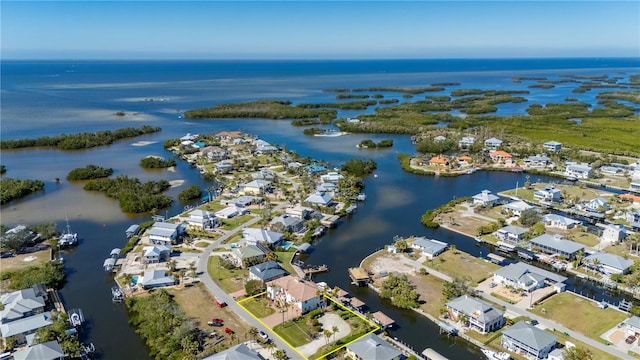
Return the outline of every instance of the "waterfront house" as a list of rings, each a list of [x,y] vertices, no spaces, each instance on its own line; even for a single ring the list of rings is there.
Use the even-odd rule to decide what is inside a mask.
[[[495,150],[497,151],[492,151],[489,153],[489,157],[495,162],[506,162],[511,160],[512,159],[512,155],[505,151],[501,150]]]
[[[148,230],[147,235],[149,236],[149,240],[152,244],[165,245],[169,245],[176,240],[178,236],[183,234],[186,228],[185,224],[181,223],[155,222],[152,227]]]
[[[145,271],[142,279],[140,283],[141,283],[144,288],[155,288],[160,287],[171,286],[175,284],[175,280],[173,276],[166,275],[166,270],[162,269],[150,269]]]
[[[257,179],[245,184],[240,186],[240,195],[261,195],[270,191],[271,189],[271,182],[266,180]]]
[[[541,167],[554,166],[554,165],[549,157],[543,154],[536,154],[538,155],[530,156],[528,157],[523,160],[525,164],[525,166],[532,167]]]
[[[490,304],[480,299],[464,295],[447,302],[446,307],[450,316],[455,321],[460,321],[462,317],[466,318],[468,327],[481,333],[485,333],[495,331],[504,326],[506,321],[503,312],[498,311]]]
[[[238,208],[245,208],[250,206],[253,204],[261,204],[265,201],[261,197],[249,196],[238,196],[240,197],[229,199],[224,199],[219,202],[222,204],[228,206],[234,206]]]
[[[482,192],[473,196],[472,199],[474,205],[491,206],[495,206],[500,201],[500,197],[497,196],[491,193],[491,191],[487,190],[483,190]]]
[[[147,264],[159,263],[160,262],[165,261],[169,258],[171,249],[167,246],[161,245],[155,245],[151,246],[147,246],[143,247],[143,262]]]
[[[456,158],[457,163],[458,161],[458,166],[461,167],[465,167],[470,165],[470,164],[473,160],[473,158],[467,155],[463,155]]]
[[[200,149],[200,155],[205,156],[208,160],[213,162],[217,162],[228,159],[230,154],[229,151],[218,146],[208,146]]]
[[[26,289],[18,290],[13,292],[0,295],[0,302],[3,308],[0,312],[0,322],[5,323],[11,322],[23,318],[35,315],[44,311],[46,304],[45,298],[37,294],[34,288],[28,288]]]
[[[201,359],[202,360],[265,360],[265,358],[257,352],[248,347],[244,342],[240,344]]]
[[[503,141],[494,137],[491,138],[486,140],[485,139],[484,144],[485,148],[494,150],[503,145]]]
[[[449,163],[449,158],[445,157],[442,155],[438,155],[434,157],[433,157],[429,160],[428,165],[433,166],[446,168],[449,166],[450,162]]]
[[[516,200],[502,206],[502,212],[505,213],[510,214],[513,216],[519,217],[524,210],[527,210],[533,208],[533,206],[521,200]]]
[[[321,193],[330,192],[335,192],[337,189],[337,185],[333,183],[325,182],[323,182],[316,187],[316,191]]]
[[[279,303],[285,303],[292,304],[296,307],[303,313],[313,310],[321,306],[323,302],[323,297],[315,283],[306,281],[292,275],[289,275],[273,280],[267,283],[267,288],[266,293],[268,298]]]
[[[560,215],[556,214],[546,214],[541,218],[541,222],[548,228],[556,228],[565,230],[573,228],[576,225],[582,222]]]
[[[563,257],[567,259],[573,259],[578,252],[583,251],[585,247],[584,245],[564,238],[560,235],[555,235],[543,234],[530,240],[530,248],[538,248],[540,251],[551,254],[555,254]]]
[[[592,176],[592,167],[585,163],[580,163],[580,164],[572,162],[567,162],[566,164],[565,175],[570,177],[574,177],[578,179],[586,179]]]
[[[626,319],[620,324],[622,328],[623,327],[626,328],[627,332],[631,334],[636,336],[640,335],[640,317],[638,316],[633,316],[631,317]]]
[[[315,175],[326,171],[328,169],[322,165],[312,164],[304,167],[304,170],[311,175]]]
[[[562,147],[562,144],[558,142],[554,141],[548,141],[543,144],[543,148],[548,151],[555,152],[560,151]]]
[[[215,215],[208,211],[199,209],[195,209],[190,212],[187,221],[189,225],[194,226],[199,229],[212,229],[219,225],[219,221]]]
[[[625,227],[621,224],[607,224],[604,228],[601,238],[604,242],[616,243],[624,240],[627,235]]]
[[[233,169],[233,163],[227,160],[223,160],[218,162],[214,165],[214,168],[215,172],[225,174],[231,172]]]
[[[249,268],[249,273],[248,280],[259,280],[266,284],[268,282],[290,274],[287,271],[283,269],[279,263],[275,261],[266,261],[266,262],[254,265]]]
[[[556,202],[562,200],[562,192],[558,189],[551,185],[548,185],[541,189],[536,190],[533,195],[535,199],[539,201],[552,202]]]
[[[527,231],[527,229],[519,226],[512,225],[508,225],[496,231],[495,236],[502,241],[506,242],[513,245],[516,245],[522,240],[523,236]]]
[[[286,231],[292,233],[296,233],[303,232],[305,228],[304,223],[302,219],[284,214],[276,217],[270,221],[269,226],[272,231],[281,232]]]
[[[404,358],[402,352],[375,334],[371,333],[354,342],[347,345],[346,348],[346,353],[349,358],[357,360],[399,360]]]
[[[432,259],[443,252],[447,249],[448,245],[447,243],[423,237],[417,237],[410,245],[411,248],[419,250],[423,254],[429,259]]]
[[[262,263],[266,258],[266,249],[258,244],[254,245],[250,244],[243,247],[237,247],[232,250],[232,255],[235,259],[235,263],[237,266],[245,268],[255,264]]]
[[[283,234],[281,233],[259,228],[245,228],[243,231],[243,238],[247,244],[253,244],[262,243],[266,244],[270,246],[277,246],[283,239]]]
[[[242,136],[240,131],[223,131],[215,134],[214,136],[222,140],[231,140],[239,138],[243,137]]]
[[[336,172],[330,172],[328,173],[320,176],[320,178],[323,182],[330,183],[336,183],[340,180],[344,178],[344,176]]]
[[[239,215],[241,209],[235,206],[229,206],[225,208],[216,212],[215,215],[218,218],[225,219],[229,219]]]
[[[195,134],[187,133],[186,135],[181,137],[180,140],[183,141],[195,141],[199,136],[199,134]]]
[[[56,340],[53,340],[39,344],[30,346],[28,348],[17,351],[13,353],[13,360],[64,360],[65,355],[59,344]]]
[[[610,204],[609,203],[605,198],[601,197],[597,197],[584,204],[584,206],[585,210],[597,212],[601,212],[610,208]]]
[[[255,140],[254,145],[256,149],[257,150],[255,150],[257,154],[270,154],[278,150],[277,149],[277,148],[264,140],[258,139],[259,140]]]
[[[327,193],[323,193],[317,192],[307,197],[303,202],[310,205],[315,205],[325,207],[329,206],[332,202],[333,198],[333,196]]]
[[[287,207],[285,210],[285,213],[290,216],[302,219],[308,219],[309,216],[313,211],[314,210],[308,207],[305,207],[299,204],[295,204],[297,205]]]
[[[583,260],[583,265],[607,275],[616,274],[625,274],[629,272],[632,265],[634,265],[634,261],[626,259],[617,255],[604,252],[599,252],[586,256]]]
[[[394,323],[395,325],[395,320],[394,320],[385,314],[381,311],[378,311],[371,314],[372,320],[376,323],[381,326],[381,329],[386,330],[386,329],[392,327]]]
[[[465,136],[460,139],[458,143],[458,144],[460,148],[467,148],[475,144],[476,140],[475,137],[471,136]]]
[[[503,284],[506,286],[511,286],[518,289],[522,289],[530,292],[543,287],[548,283],[553,283],[558,291],[564,291],[564,282],[568,279],[562,276],[528,264],[520,262],[510,264],[495,271],[493,276],[494,282]]]
[[[511,351],[529,355],[535,358],[541,359],[546,358],[549,353],[556,345],[557,337],[546,331],[541,330],[530,324],[524,321],[520,321],[503,331],[502,340],[502,346]]]
[[[624,174],[624,169],[614,166],[601,166],[599,170],[601,172],[605,174],[614,175],[620,175]]]
[[[38,314],[22,318],[9,322],[0,324],[0,333],[3,338],[14,337],[18,345],[26,344],[27,340],[26,337],[31,334],[35,333],[37,329],[53,324],[50,312],[44,312]]]

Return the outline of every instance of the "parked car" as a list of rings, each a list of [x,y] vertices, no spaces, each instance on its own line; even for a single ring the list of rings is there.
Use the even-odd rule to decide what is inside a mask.
[[[269,339],[268,335],[264,332],[263,331],[259,331],[259,336],[266,341],[270,340]]]
[[[497,286],[498,285],[494,282],[491,282],[489,286],[491,288],[493,288]]]
[[[226,302],[222,301],[216,300],[216,306],[220,307],[221,308],[225,307],[227,306]]]
[[[234,333],[234,332],[231,328],[227,327],[225,329],[225,333],[230,334]]]
[[[224,322],[223,319],[218,318],[214,318],[212,319],[207,324],[210,326],[219,326],[217,327],[223,326]]]
[[[628,344],[633,344],[636,339],[637,338],[633,335],[631,335],[629,336],[625,339],[625,342]]]
[[[531,325],[536,326],[538,323],[538,321],[534,319],[533,318],[530,322]]]

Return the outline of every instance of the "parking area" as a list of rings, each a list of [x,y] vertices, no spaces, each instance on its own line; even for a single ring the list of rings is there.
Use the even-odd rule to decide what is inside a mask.
[[[635,332],[629,330],[621,323],[604,333],[601,337],[604,340],[609,342],[609,345],[613,346],[619,350],[625,352],[631,351],[640,354],[640,341],[637,336]]]

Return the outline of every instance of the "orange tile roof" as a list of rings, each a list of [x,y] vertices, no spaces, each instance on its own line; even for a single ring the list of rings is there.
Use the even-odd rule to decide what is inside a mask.
[[[629,194],[622,194],[618,196],[620,197],[619,198],[624,200],[628,200],[636,202],[640,202],[640,196]]]
[[[429,162],[431,164],[447,164],[449,163],[449,159],[440,155],[431,158]]]
[[[471,161],[472,159],[472,157],[465,155],[457,157],[458,161]]]
[[[496,151],[491,151],[489,155],[491,158],[498,157],[507,158],[511,158],[512,156],[508,153],[504,151],[500,150]]]
[[[234,138],[242,136],[240,131],[233,131],[231,132],[223,131],[215,134],[218,137],[227,137]]]

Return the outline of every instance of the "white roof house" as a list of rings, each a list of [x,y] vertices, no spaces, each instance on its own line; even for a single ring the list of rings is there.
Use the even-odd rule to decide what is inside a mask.
[[[446,140],[446,137],[441,135],[439,135],[437,136],[433,139],[435,142],[440,142]]]
[[[229,206],[215,213],[216,217],[224,219],[229,219],[234,217],[238,215],[240,211],[239,207],[233,206]]]
[[[463,136],[459,142],[459,146],[462,147],[468,147],[474,145],[476,141],[475,137],[471,136]]]
[[[26,349],[21,350],[13,353],[13,360],[63,360],[66,356],[56,340],[47,342],[31,346]]]
[[[503,141],[494,137],[491,138],[484,141],[484,145],[486,148],[495,149],[503,145]]]
[[[243,231],[243,237],[247,243],[251,244],[262,243],[266,243],[270,245],[275,245],[279,243],[283,240],[283,234],[281,233],[268,230],[264,229],[254,228],[245,228]]]
[[[579,179],[585,179],[590,177],[592,173],[592,167],[585,163],[578,164],[576,163],[571,163],[566,165],[565,174],[568,176],[572,176]]]
[[[255,140],[254,144],[256,148],[256,152],[263,154],[266,154],[271,153],[277,151],[277,147],[276,147],[265,141],[264,140],[258,139],[259,140]]]
[[[529,209],[533,208],[533,206],[521,200],[516,200],[504,205],[503,205],[502,209],[508,211],[509,211],[515,216],[520,216],[523,211]]]
[[[623,240],[627,234],[625,227],[621,224],[607,224],[604,229],[601,237],[603,241],[612,243],[616,243]]]
[[[534,326],[523,321],[520,321],[503,331],[502,340],[502,346],[511,351],[524,353],[539,359],[546,358],[548,354],[555,346],[557,341],[557,337],[548,332],[539,329]]]
[[[210,228],[214,227],[217,222],[217,219],[215,215],[208,211],[199,209],[196,209],[189,212],[189,217],[187,221],[190,225],[202,228]]]
[[[326,174],[325,174],[320,177],[323,182],[331,183],[335,183],[337,182],[344,177],[344,176],[336,172],[330,172]]]
[[[602,209],[608,209],[610,206],[609,202],[603,197],[597,197],[585,203],[585,208],[586,208],[592,211],[598,211]]]
[[[323,193],[317,192],[307,197],[304,201],[304,203],[313,204],[311,205],[327,206],[332,202],[333,198],[333,196],[327,193]]]
[[[604,252],[598,252],[588,256],[583,259],[584,264],[589,267],[606,274],[623,274],[628,272],[630,268],[635,263],[631,260],[625,259],[617,255]]]
[[[540,268],[521,262],[513,263],[499,269],[494,272],[494,281],[497,283],[502,283],[508,286],[512,286],[516,288],[523,289],[531,291],[545,286],[545,281],[549,281],[560,285],[565,282],[567,278]]]
[[[267,180],[257,179],[245,184],[240,186],[240,194],[245,195],[260,195],[266,192],[271,186],[271,182]]]
[[[551,185],[550,185],[543,188],[544,189],[539,189],[534,192],[534,199],[541,201],[559,201],[562,197],[562,192],[558,189]]]
[[[3,306],[3,308],[0,312],[0,321],[3,323],[7,323],[15,320],[33,315],[44,310],[45,304],[45,299],[41,296],[37,296],[35,290],[32,288],[28,288],[4,294],[0,296],[0,302]]]
[[[543,148],[546,150],[555,152],[561,150],[562,146],[562,144],[558,142],[554,141],[548,141],[543,144]]]
[[[175,284],[175,280],[173,276],[167,275],[165,270],[161,269],[151,269],[145,271],[141,284],[145,287],[159,287],[170,286]]]
[[[467,318],[469,323],[469,327],[482,333],[492,332],[504,326],[505,320],[503,312],[497,310],[490,304],[480,299],[466,295],[450,300],[446,305],[451,314],[453,319],[458,320],[459,315],[465,315]]]
[[[3,338],[14,336],[16,336],[19,343],[24,342],[26,335],[34,333],[39,328],[53,324],[50,313],[48,312],[45,312],[23,318],[10,322],[0,324],[0,333]]]
[[[242,343],[228,349],[206,357],[200,360],[266,360],[259,353],[249,348],[246,344]]]
[[[347,353],[351,358],[361,360],[394,360],[402,358],[402,352],[375,334],[370,334],[346,346]]]
[[[495,234],[500,240],[513,244],[517,244],[521,240],[523,236],[528,230],[522,227],[513,225],[508,225],[498,230]]]
[[[539,248],[543,252],[560,255],[568,259],[573,259],[577,253],[585,248],[585,245],[566,239],[559,235],[542,234],[542,235],[530,240],[530,246]]]
[[[166,244],[170,243],[178,237],[184,230],[185,226],[181,223],[155,222],[151,228],[147,232],[150,241],[155,244]]]
[[[545,227],[549,227],[563,229],[571,229],[576,225],[582,222],[567,217],[556,214],[545,214],[541,219],[545,226]]]
[[[154,245],[152,246],[147,246],[143,247],[143,258],[146,263],[157,263],[164,260],[168,258],[171,251],[170,247],[163,245]]]
[[[419,250],[429,258],[432,258],[440,254],[446,250],[448,246],[447,243],[431,239],[428,239],[424,237],[417,237],[410,245],[410,247]]]
[[[501,198],[491,193],[491,191],[487,190],[483,190],[481,193],[477,194],[472,197],[474,205],[475,204],[479,204],[485,206],[493,206],[497,204],[500,199]]]

